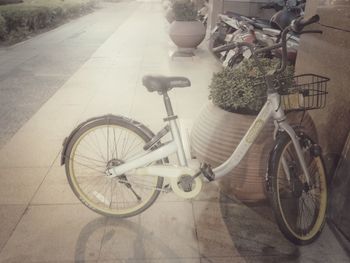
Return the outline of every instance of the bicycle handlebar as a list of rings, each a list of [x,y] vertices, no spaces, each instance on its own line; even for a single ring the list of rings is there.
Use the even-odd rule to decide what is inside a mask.
[[[315,15],[309,18],[310,19],[305,19],[301,17],[294,20],[293,21],[291,24],[291,28],[294,32],[298,33],[302,31],[305,26],[315,23],[319,22],[320,18],[319,15]]]
[[[224,45],[214,48],[213,47],[213,52],[215,53],[219,53],[233,49],[237,47],[237,45],[236,44],[238,43],[231,43],[229,44]]]
[[[299,35],[309,33],[322,33],[322,31],[318,30],[302,31],[305,26],[318,22],[320,18],[318,15],[315,15],[310,18],[305,20],[302,17],[297,19],[292,22],[290,26],[283,30],[281,36],[281,41],[279,44],[271,46],[272,47],[267,47],[266,50],[262,49],[256,51],[255,53],[257,53],[269,51],[277,48],[282,47],[282,62],[280,67],[276,69],[275,74],[277,74],[281,73],[286,69],[287,63],[287,36],[290,31],[293,31]],[[258,60],[256,56],[255,55],[255,59],[258,63]]]

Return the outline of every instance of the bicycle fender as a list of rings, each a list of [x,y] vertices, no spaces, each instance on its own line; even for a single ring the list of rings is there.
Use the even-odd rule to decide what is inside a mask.
[[[154,138],[154,133],[147,127],[143,124],[139,122],[123,116],[117,115],[107,114],[109,115],[104,115],[96,117],[91,118],[81,123],[71,132],[69,136],[65,138],[62,144],[61,160],[60,164],[64,166],[66,159],[66,155],[68,147],[72,139],[75,135],[80,130],[87,125],[95,121],[106,118],[115,118],[133,125],[147,134],[150,138]]]

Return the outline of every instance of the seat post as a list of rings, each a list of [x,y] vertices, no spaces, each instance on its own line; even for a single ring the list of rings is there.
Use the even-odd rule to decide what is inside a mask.
[[[179,128],[177,122],[177,116],[175,116],[173,110],[169,95],[168,94],[166,89],[162,93],[168,117],[163,119],[165,120],[163,121],[168,121],[170,126],[172,137],[175,142],[177,146],[177,155],[179,163],[182,166],[187,166],[188,164],[187,162],[185,153],[181,136]]]
[[[167,113],[168,117],[173,116],[174,116],[174,114],[170,98],[166,90],[165,92],[164,90],[163,94],[163,98]]]

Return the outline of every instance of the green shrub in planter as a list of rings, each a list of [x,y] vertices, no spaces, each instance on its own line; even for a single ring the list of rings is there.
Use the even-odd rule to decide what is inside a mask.
[[[188,0],[177,0],[172,4],[172,8],[175,16],[175,20],[178,21],[195,21],[197,18],[197,11],[195,7],[194,3]]]
[[[227,111],[244,114],[257,114],[266,101],[266,86],[263,81],[263,75],[256,66],[255,61],[251,60],[244,60],[240,66],[235,68],[226,67],[220,72],[213,75],[212,82],[209,87],[210,93],[209,97],[215,105]],[[260,60],[266,71],[276,68],[279,63],[278,59],[262,59]],[[279,76],[282,77],[292,77],[294,70],[292,66],[288,66],[286,71]]]

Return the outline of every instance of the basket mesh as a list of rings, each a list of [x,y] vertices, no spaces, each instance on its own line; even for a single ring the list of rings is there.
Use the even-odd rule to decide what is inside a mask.
[[[285,111],[302,111],[306,110],[319,109],[325,107],[326,103],[327,87],[328,78],[313,74],[303,74],[289,78],[279,79],[276,84],[279,86],[279,92],[281,96],[281,104]]]

